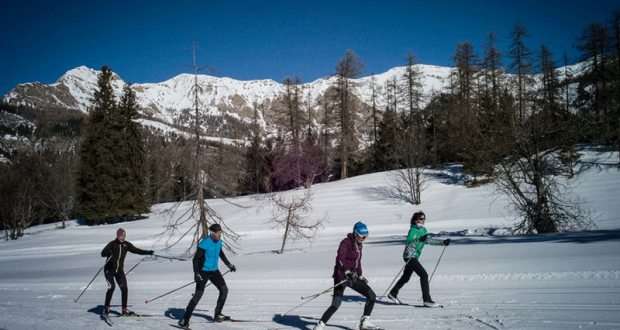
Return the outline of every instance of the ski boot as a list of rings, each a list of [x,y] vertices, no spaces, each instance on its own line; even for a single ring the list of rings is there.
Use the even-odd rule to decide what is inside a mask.
[[[391,293],[389,293],[388,296],[388,298],[394,302],[394,303],[398,305],[402,305],[403,304],[396,296]]]

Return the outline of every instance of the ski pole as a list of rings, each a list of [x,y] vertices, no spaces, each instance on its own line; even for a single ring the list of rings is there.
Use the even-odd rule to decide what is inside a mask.
[[[343,283],[349,281],[345,279],[345,280],[342,281],[327,289],[321,292],[320,293],[305,297],[301,297],[302,301],[303,300],[311,298],[315,298],[324,294],[332,290]]]
[[[104,264],[99,270],[86,287],[82,292],[74,301],[76,303],[85,292],[95,279],[103,269],[108,262],[112,256],[111,254],[106,260]]]
[[[432,279],[436,269],[437,269],[438,266],[442,256],[447,246],[448,245],[444,245],[444,247],[440,256],[437,263],[429,280],[429,285]]]
[[[145,303],[145,304],[149,304],[148,303],[158,299],[162,297],[172,293],[188,286],[195,283],[195,281],[192,281],[192,282],[182,286],[178,288],[168,292],[150,300],[146,300]]]
[[[135,265],[124,275],[127,275],[141,263],[146,257],[143,258]]]
[[[403,270],[404,270],[407,265],[413,258],[409,258],[405,264],[401,269],[393,280],[388,287],[384,293],[379,299],[381,299],[386,296],[387,293],[390,289],[396,280],[400,275]]]
[[[338,286],[348,281],[347,279],[344,280],[329,288],[317,294],[305,297],[301,297],[302,300],[306,300],[301,304],[291,309],[286,312],[279,314],[283,316],[300,307],[316,298],[317,298],[322,295],[331,291]]]
[[[195,281],[192,281],[192,282],[182,286],[176,289],[170,291],[166,293],[154,298],[150,300],[146,300],[145,303],[145,304],[149,304],[148,303],[158,299],[172,293],[184,288],[190,285],[195,283]],[[228,271],[221,276],[223,276],[229,272],[230,272],[230,270]],[[209,283],[209,284],[205,286],[205,288],[209,285],[212,283]]]

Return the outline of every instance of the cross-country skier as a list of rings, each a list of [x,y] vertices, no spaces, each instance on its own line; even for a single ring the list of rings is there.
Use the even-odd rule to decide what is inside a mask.
[[[221,313],[226,300],[228,292],[227,284],[218,268],[218,262],[220,258],[232,272],[236,272],[236,267],[229,262],[221,248],[222,244],[222,227],[218,224],[214,224],[209,227],[210,235],[202,239],[198,246],[196,253],[193,259],[194,276],[196,284],[196,289],[193,297],[186,308],[184,316],[179,322],[179,326],[186,328],[189,326],[189,321],[195,308],[202,296],[206,285],[209,280],[214,284],[219,291],[219,295],[214,314],[214,320],[217,322],[226,321],[230,321],[230,317]]]
[[[336,262],[333,275],[335,285],[343,281],[347,281],[335,287],[331,306],[325,311],[320,320],[314,328],[314,330],[323,330],[327,322],[338,309],[342,301],[345,288],[350,287],[357,292],[365,296],[367,300],[365,304],[363,315],[361,318],[359,329],[364,330],[379,329],[370,322],[370,316],[376,300],[376,295],[373,290],[369,287],[367,279],[362,274],[362,269],[361,264],[363,241],[368,237],[369,233],[366,225],[358,221],[354,226],[353,232],[348,234],[346,238],[341,241],[337,253]]]
[[[450,239],[441,240],[435,239],[428,235],[425,226],[425,215],[421,210],[413,214],[410,223],[410,229],[406,240],[406,244],[403,255],[403,258],[406,264],[403,274],[399,280],[390,291],[388,297],[398,305],[403,303],[397,298],[399,291],[410,279],[413,271],[420,277],[420,281],[422,292],[423,304],[427,307],[436,307],[440,306],[431,299],[429,285],[428,275],[424,268],[418,260],[421,254],[423,248],[426,243],[433,245],[444,245],[446,246],[450,244]]]
[[[121,290],[122,296],[122,315],[127,316],[135,315],[135,313],[127,309],[128,291],[126,276],[124,270],[124,262],[127,252],[143,255],[151,255],[155,252],[152,250],[144,250],[137,248],[132,244],[125,240],[126,236],[126,231],[120,227],[116,233],[116,239],[108,243],[101,252],[101,257],[109,258],[104,268],[104,272],[108,287],[106,294],[104,309],[104,316],[109,316],[110,303],[115,289],[115,280]]]

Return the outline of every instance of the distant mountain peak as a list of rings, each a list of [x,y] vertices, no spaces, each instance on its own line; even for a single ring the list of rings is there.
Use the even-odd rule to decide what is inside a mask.
[[[254,104],[259,105],[262,124],[268,125],[273,120],[274,114],[273,106],[281,97],[285,86],[271,79],[241,81],[225,77],[218,77],[202,74],[197,76],[201,91],[198,97],[204,112],[214,115],[227,114],[248,122],[252,121]],[[79,110],[86,113],[91,104],[100,71],[84,66],[80,66],[66,72],[53,84],[28,83],[18,85],[2,97],[4,102],[19,105],[27,105],[41,109],[52,108],[62,108]],[[181,119],[188,110],[195,108],[195,99],[192,91],[196,80],[193,74],[183,73],[162,82],[137,84],[132,85],[144,117],[174,127],[187,120]],[[305,100],[317,113],[322,110],[319,101],[323,99],[326,91],[335,83],[336,77],[331,76],[321,78],[301,85]],[[396,67],[384,73],[357,79],[356,93],[361,102],[370,104],[371,86],[370,81],[374,78],[376,86],[384,86],[386,82],[396,76],[401,77],[405,72],[405,67]],[[418,65],[422,75],[422,84],[426,95],[443,88],[447,83],[451,68],[423,65]],[[115,93],[119,99],[126,84],[117,73],[113,73],[112,85]]]

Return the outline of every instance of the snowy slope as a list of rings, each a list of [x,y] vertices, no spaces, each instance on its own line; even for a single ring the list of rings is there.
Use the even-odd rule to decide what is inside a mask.
[[[377,296],[383,295],[403,265],[401,256],[411,214],[420,209],[425,210],[429,232],[436,238],[452,237],[453,243],[446,248],[426,246],[420,260],[430,274],[444,252],[431,282],[431,295],[447,307],[441,309],[422,308],[419,284],[415,275],[399,296],[410,305],[396,306],[379,299],[372,314],[372,322],[387,329],[620,329],[620,205],[617,192],[620,185],[620,173],[616,167],[592,167],[585,173],[575,191],[599,212],[598,229],[588,232],[522,236],[508,236],[503,228],[509,226],[503,199],[494,199],[492,187],[467,188],[462,185],[462,174],[455,166],[445,168],[443,177],[434,177],[422,197],[422,206],[410,205],[390,194],[388,173],[377,173],[314,186],[313,218],[328,217],[327,222],[313,243],[303,242],[289,243],[285,254],[279,255],[281,230],[269,223],[269,207],[261,207],[262,196],[235,198],[233,202],[250,208],[240,208],[223,200],[208,201],[230,227],[242,236],[236,255],[227,254],[239,271],[225,275],[230,294],[223,312],[235,318],[262,322],[210,324],[217,295],[213,286],[208,287],[191,321],[194,329],[311,329],[331,302],[331,295],[323,295],[283,317],[279,315],[302,303],[300,297],[320,292],[332,285],[331,275],[338,244],[359,220],[369,225],[370,237],[364,245],[363,270]],[[10,242],[0,241],[0,329],[110,329],[99,317],[107,287],[102,275],[98,276],[78,302],[74,301],[103,264],[100,251],[114,236],[119,226],[127,230],[127,240],[140,248],[156,250],[156,256],[127,255],[126,270],[141,262],[128,276],[130,309],[158,316],[144,319],[116,319],[114,329],[166,329],[180,317],[193,292],[190,286],[149,303],[144,302],[193,281],[191,259],[182,253],[191,243],[186,239],[168,251],[164,251],[165,241],[157,238],[169,218],[162,213],[170,204],[154,205],[147,219],[129,223],[91,227],[80,226],[74,220],[65,231],[49,225],[30,228],[24,238]],[[327,329],[356,329],[365,299],[348,288],[341,307],[328,324]],[[605,163],[617,161],[618,153],[597,154],[587,151],[583,161]],[[120,291],[116,289],[113,304],[120,305]],[[189,205],[185,204],[176,213],[182,213]],[[300,194],[299,190],[282,194]]]

